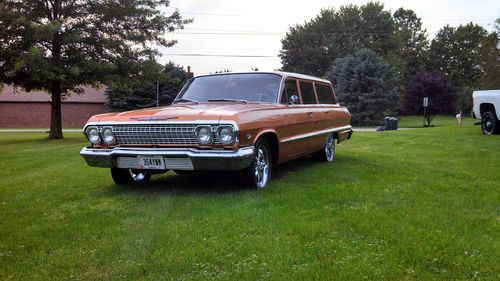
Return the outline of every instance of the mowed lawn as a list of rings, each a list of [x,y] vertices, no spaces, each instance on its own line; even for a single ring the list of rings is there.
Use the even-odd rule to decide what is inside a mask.
[[[400,131],[354,133],[352,139],[337,146],[336,160],[333,164],[317,163],[306,157],[278,167],[268,190],[256,191],[239,187],[237,175],[209,174],[192,176],[169,174],[154,176],[151,184],[133,187],[118,187],[113,184],[108,170],[88,167],[79,155],[79,149],[87,143],[81,133],[65,133],[65,140],[47,140],[45,133],[0,133],[0,280],[363,280],[500,280],[500,136],[483,136],[470,118],[461,128],[450,118],[441,126],[437,117],[435,127]]]

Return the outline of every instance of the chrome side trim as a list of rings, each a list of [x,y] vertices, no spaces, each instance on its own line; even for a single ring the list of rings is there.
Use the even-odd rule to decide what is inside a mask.
[[[342,131],[342,132],[351,131],[352,131],[352,126],[350,125],[346,125],[348,126],[345,126],[334,128],[327,129],[309,133],[305,134],[303,134],[287,138],[281,140],[280,143],[286,143],[296,141],[321,135],[325,135],[330,133]]]

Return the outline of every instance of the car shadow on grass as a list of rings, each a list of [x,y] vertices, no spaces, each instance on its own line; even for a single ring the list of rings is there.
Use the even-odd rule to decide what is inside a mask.
[[[126,186],[122,185],[118,186],[113,185],[109,187],[115,192],[126,192],[149,193],[172,195],[199,194],[212,194],[235,193],[253,191],[254,189],[245,184],[241,174],[238,172],[223,172],[219,171],[203,172],[188,172],[184,174],[178,174],[172,171],[165,174],[154,175],[149,183]],[[273,167],[273,171],[271,185],[267,187],[272,189],[272,182],[280,180],[289,177],[293,177],[294,174],[318,164],[311,159],[311,157],[307,156]]]

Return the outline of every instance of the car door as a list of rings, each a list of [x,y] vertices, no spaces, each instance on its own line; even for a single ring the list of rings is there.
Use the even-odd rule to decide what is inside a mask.
[[[285,119],[284,126],[279,128],[277,131],[280,139],[280,158],[284,161],[302,155],[310,150],[306,136],[313,131],[312,127],[314,122],[312,112],[308,107],[303,105],[300,93],[300,85],[298,79],[286,78],[280,101],[283,106],[281,111],[283,112],[281,117]],[[292,103],[293,96],[299,99]]]

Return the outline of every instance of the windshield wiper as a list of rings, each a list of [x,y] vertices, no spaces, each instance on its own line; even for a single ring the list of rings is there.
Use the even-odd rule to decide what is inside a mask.
[[[247,104],[248,102],[247,100],[239,99],[234,99],[222,98],[218,98],[216,99],[209,99],[208,102],[240,102],[244,104]]]
[[[183,98],[179,98],[181,99],[178,99],[173,102],[174,104],[177,103],[190,102],[194,103],[199,104],[199,102],[195,100],[187,99]]]

